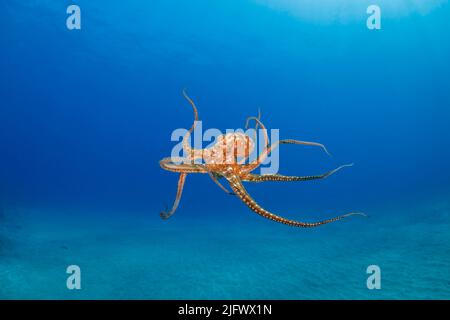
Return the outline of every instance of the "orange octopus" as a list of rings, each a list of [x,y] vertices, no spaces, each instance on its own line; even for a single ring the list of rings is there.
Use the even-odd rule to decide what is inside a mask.
[[[167,171],[179,173],[178,187],[176,197],[171,210],[162,211],[160,214],[162,219],[168,219],[176,210],[179,204],[187,175],[191,173],[197,173],[208,174],[215,183],[228,194],[238,196],[251,210],[264,217],[277,222],[296,227],[315,227],[339,220],[352,215],[366,215],[359,212],[352,212],[329,219],[316,222],[303,222],[284,218],[268,211],[260,206],[247,192],[242,182],[289,181],[306,181],[326,178],[344,167],[352,166],[352,164],[344,165],[320,175],[308,176],[288,176],[277,174],[265,174],[261,175],[250,173],[260,166],[274,148],[281,144],[292,144],[314,146],[320,147],[328,154],[324,145],[319,143],[294,140],[280,140],[270,146],[266,128],[260,120],[260,116],[247,118],[246,129],[251,119],[256,122],[256,130],[260,126],[264,135],[264,150],[258,155],[256,160],[248,163],[244,163],[254,150],[256,138],[254,142],[247,134],[237,132],[221,135],[217,138],[217,142],[211,147],[202,149],[191,148],[189,141],[190,136],[194,129],[198,120],[198,112],[195,104],[183,89],[183,95],[193,108],[195,120],[190,129],[183,138],[182,144],[185,157],[181,158],[166,157],[160,161],[160,166]],[[219,182],[218,178],[225,178],[233,191],[232,193]],[[198,163],[200,159],[202,163]]]

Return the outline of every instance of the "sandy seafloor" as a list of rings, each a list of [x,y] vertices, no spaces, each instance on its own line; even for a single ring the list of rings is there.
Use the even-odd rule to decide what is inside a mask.
[[[96,213],[69,211],[26,209],[5,209],[1,217],[0,236],[0,298],[9,299],[253,299],[450,299],[450,197],[442,196],[428,201],[419,200],[385,208],[374,208],[367,219],[358,217],[312,230],[290,228],[261,218],[244,208],[238,215],[214,214],[200,220],[188,212],[179,212],[167,222],[162,221],[157,214],[127,213]],[[66,287],[66,267],[72,264],[80,265],[82,289],[69,291]],[[369,291],[366,286],[366,267],[373,264],[380,265],[382,289]]]
[[[367,28],[369,0],[313,1],[308,0],[76,1],[82,13],[81,30],[67,28],[69,2],[52,0],[13,0],[0,2],[0,299],[14,299],[450,299],[450,40],[450,0],[380,0],[381,30]],[[315,221],[351,211],[364,211],[370,218],[355,217],[310,230],[291,228],[259,217],[238,200],[225,195],[208,177],[189,176],[178,211],[169,221],[161,221],[159,213],[165,203],[171,204],[175,197],[177,174],[162,171],[157,161],[169,156],[178,143],[171,136],[177,129],[190,128],[195,116],[181,93],[184,87],[197,105],[204,133],[209,129],[243,129],[247,116],[256,116],[261,108],[261,120],[268,129],[279,129],[279,138],[325,143],[331,158],[318,148],[283,146],[271,164],[279,164],[279,174],[296,175],[319,174],[343,164],[355,163],[355,168],[348,168],[323,182],[246,184],[250,194],[263,207],[291,220]],[[66,287],[68,265],[81,266],[81,291],[69,291]],[[370,265],[381,266],[381,290],[366,289],[366,269]],[[203,147],[212,142],[204,136]]]

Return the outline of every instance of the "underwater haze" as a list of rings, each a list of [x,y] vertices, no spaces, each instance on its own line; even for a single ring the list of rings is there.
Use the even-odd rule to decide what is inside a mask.
[[[450,4],[444,0],[422,1],[390,0],[291,1],[259,0],[198,0],[106,1],[6,0],[0,2],[0,299],[450,299],[450,58]],[[280,138],[324,143],[332,156],[312,146],[280,145],[279,172],[286,175],[315,175],[353,162],[324,181],[244,183],[249,193],[262,207],[282,217],[313,223],[348,212],[364,212],[368,217],[354,216],[315,228],[294,228],[255,215],[238,197],[225,194],[206,174],[188,174],[179,208],[169,220],[162,220],[159,213],[175,199],[179,174],[162,170],[158,161],[169,156],[178,141],[170,141],[174,129],[191,127],[194,118],[191,107],[181,94],[184,88],[196,103],[203,128],[231,129],[244,128],[247,117],[259,115],[266,128],[279,130]],[[67,288],[67,266],[78,265],[81,271],[81,290]],[[381,29],[369,29],[367,7],[376,4],[381,9]],[[81,29],[68,29],[69,5],[80,7]],[[381,287],[370,288],[371,265],[379,267]]]

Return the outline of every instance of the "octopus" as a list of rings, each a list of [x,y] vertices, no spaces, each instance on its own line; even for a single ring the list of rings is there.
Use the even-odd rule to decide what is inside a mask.
[[[163,158],[159,163],[162,169],[179,174],[177,192],[172,208],[164,210],[160,214],[161,218],[165,220],[172,216],[178,207],[181,198],[187,175],[193,173],[208,174],[212,181],[228,194],[236,196],[250,209],[261,216],[276,222],[295,227],[310,228],[323,225],[340,220],[353,215],[366,215],[360,212],[352,212],[340,215],[326,220],[314,222],[303,222],[282,217],[263,208],[251,197],[245,188],[243,182],[256,183],[271,181],[282,182],[307,181],[327,178],[341,169],[354,164],[343,165],[319,175],[301,176],[289,176],[278,174],[258,174],[252,173],[257,169],[276,147],[282,144],[302,145],[319,147],[329,154],[324,145],[320,143],[286,139],[270,144],[266,128],[260,119],[261,113],[256,117],[247,117],[246,130],[250,121],[255,121],[255,129],[262,129],[265,147],[253,161],[247,161],[255,149],[256,135],[254,140],[247,134],[239,132],[228,133],[218,136],[215,143],[211,146],[200,149],[192,148],[190,144],[190,137],[199,118],[197,108],[194,102],[183,89],[183,95],[192,107],[194,114],[194,123],[184,136],[182,141],[183,157],[171,157]],[[227,181],[232,191],[223,186],[219,180],[223,178]]]

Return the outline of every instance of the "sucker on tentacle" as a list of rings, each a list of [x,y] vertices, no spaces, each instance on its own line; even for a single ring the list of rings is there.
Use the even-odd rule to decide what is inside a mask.
[[[248,174],[244,176],[241,180],[247,182],[255,182],[278,181],[284,182],[293,181],[305,181],[323,179],[327,178],[341,169],[345,167],[350,167],[354,164],[348,164],[346,165],[342,165],[321,175],[303,176],[288,176],[277,174],[268,174],[264,175]]]
[[[264,217],[271,220],[284,224],[291,226],[297,227],[301,227],[306,228],[315,227],[326,224],[343,219],[349,216],[355,215],[359,215],[366,216],[365,214],[356,212],[349,213],[329,219],[322,221],[315,222],[311,223],[298,221],[284,218],[268,211],[261,207],[247,192],[238,176],[233,174],[226,177],[231,187],[235,193],[251,210]]]

